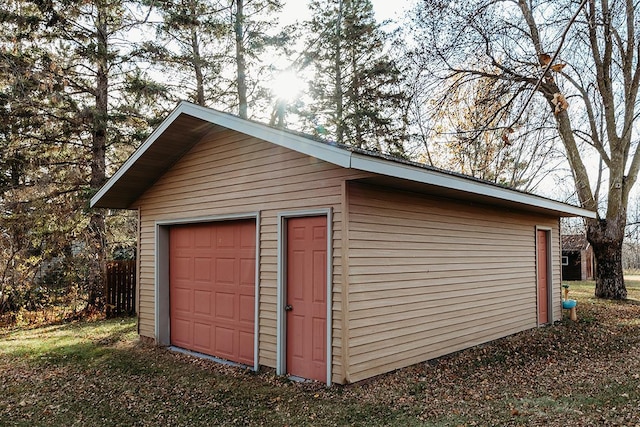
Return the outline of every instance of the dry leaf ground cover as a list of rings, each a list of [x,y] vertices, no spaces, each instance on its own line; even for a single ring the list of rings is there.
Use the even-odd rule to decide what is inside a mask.
[[[131,319],[73,323],[35,328],[0,331],[0,426],[201,426],[234,425],[296,426],[301,425],[493,426],[514,425],[567,426],[640,426],[640,282],[628,282],[631,301],[620,303],[592,299],[593,284],[572,284],[570,296],[579,299],[579,322],[563,321],[554,326],[524,332],[498,341],[352,385],[326,388],[318,384],[301,384],[277,377],[267,368],[257,374],[238,368],[225,366],[141,344],[137,339],[135,321]]]

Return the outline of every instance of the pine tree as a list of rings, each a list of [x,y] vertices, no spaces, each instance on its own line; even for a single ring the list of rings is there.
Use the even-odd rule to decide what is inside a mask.
[[[143,47],[152,62],[160,67],[170,77],[162,84],[172,84],[174,95],[179,97],[185,95],[199,105],[212,105],[224,92],[220,77],[222,66],[225,60],[223,39],[225,30],[223,18],[224,5],[206,0],[189,0],[178,2],[167,0],[149,0],[148,2],[158,12],[162,19],[156,26],[157,40],[144,42]]]
[[[306,57],[313,64],[315,73],[310,86],[312,102],[306,117],[317,134],[329,133],[337,142],[373,150],[403,156],[406,124],[402,117],[402,111],[407,100],[401,89],[402,73],[398,65],[387,53],[387,43],[392,35],[384,32],[376,21],[370,0],[313,0],[310,5],[313,18],[308,24],[310,34],[307,39]]]
[[[262,83],[268,67],[264,62],[263,54],[271,47],[282,45],[286,39],[286,33],[276,33],[277,21],[276,14],[282,9],[283,3],[278,0],[189,0],[178,2],[148,0],[161,14],[163,21],[158,29],[158,41],[146,44],[146,50],[155,54],[151,57],[175,73],[179,88],[175,96],[181,97],[185,95],[199,104],[237,113],[241,118],[248,118],[252,109],[260,104],[268,95]]]
[[[9,2],[0,16],[0,313],[15,306],[22,298],[28,279],[39,259],[30,253],[30,236],[34,236],[33,225],[29,213],[33,204],[24,202],[25,191],[30,187],[34,190],[29,174],[31,160],[39,154],[37,141],[29,139],[34,130],[42,125],[42,117],[34,106],[33,101],[42,95],[40,88],[45,82],[37,66],[39,53],[33,40],[39,29],[36,7],[26,7],[19,2]]]
[[[239,117],[246,118],[250,116],[249,111],[251,107],[258,107],[268,96],[268,91],[263,83],[270,66],[263,56],[270,48],[278,48],[286,44],[288,37],[285,32],[275,32],[278,25],[277,13],[281,11],[284,3],[280,0],[230,0],[231,24],[235,50],[233,60],[235,67],[234,81],[236,92],[236,99]]]
[[[2,176],[14,176],[4,190],[2,202],[8,223],[29,224],[26,241],[32,241],[24,249],[44,258],[48,256],[83,258],[76,282],[82,284],[90,306],[100,306],[104,280],[104,264],[107,254],[105,219],[105,211],[88,209],[88,198],[105,183],[111,158],[121,160],[150,130],[144,115],[134,110],[136,96],[130,96],[129,89],[144,89],[144,74],[131,62],[134,52],[126,33],[140,22],[133,14],[137,4],[109,0],[57,2],[13,1],[13,13],[2,14],[4,29],[16,31],[19,37],[2,32],[4,65],[13,68],[3,106],[10,113],[3,124],[4,143],[12,146],[13,170],[18,158],[23,165],[16,180],[14,172]],[[74,253],[69,249],[74,246],[82,249]],[[30,31],[20,31],[27,24]]]

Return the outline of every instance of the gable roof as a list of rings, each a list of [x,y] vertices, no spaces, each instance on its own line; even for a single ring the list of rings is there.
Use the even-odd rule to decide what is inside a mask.
[[[405,187],[413,190],[468,200],[472,202],[489,203],[511,208],[539,212],[561,216],[580,216],[595,218],[594,212],[578,207],[455,173],[441,170],[424,165],[334,143],[319,141],[309,136],[279,129],[183,101],[170,114],[91,199],[91,207],[118,208],[128,208],[174,164],[201,140],[204,135],[215,129],[227,128],[339,166],[373,173],[379,178],[371,182]]]
[[[585,250],[589,247],[589,243],[586,237],[586,235],[582,234],[575,234],[571,235],[562,235],[562,251],[578,251]]]

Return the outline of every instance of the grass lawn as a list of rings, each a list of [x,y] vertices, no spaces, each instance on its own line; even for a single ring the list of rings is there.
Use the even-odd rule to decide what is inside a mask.
[[[301,426],[389,425],[470,426],[522,425],[551,426],[640,425],[640,282],[628,282],[630,302],[599,301],[593,298],[593,283],[574,283],[569,296],[578,299],[578,322],[563,320],[554,326],[529,331],[433,361],[404,369],[353,385],[326,388],[320,384],[291,382],[266,369],[257,374],[141,344],[137,339],[135,319],[72,323],[27,329],[0,329],[0,426],[205,426],[230,425]]]

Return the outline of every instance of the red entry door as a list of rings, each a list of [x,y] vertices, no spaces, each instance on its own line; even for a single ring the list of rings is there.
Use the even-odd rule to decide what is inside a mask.
[[[327,376],[326,343],[326,317],[327,303],[326,299],[327,267],[327,217],[312,217],[292,218],[287,221],[287,261],[286,294],[286,365],[288,374],[304,378],[325,381]]]
[[[537,254],[538,276],[538,324],[545,324],[549,322],[548,309],[548,244],[547,240],[548,236],[547,232],[543,230],[537,230]]]

